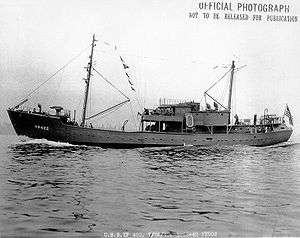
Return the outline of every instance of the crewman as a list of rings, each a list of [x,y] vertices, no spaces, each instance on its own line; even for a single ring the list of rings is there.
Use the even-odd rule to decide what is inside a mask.
[[[256,126],[257,120],[257,114],[254,115],[253,125]]]
[[[206,103],[206,110],[211,110],[211,108],[210,104]]]
[[[38,103],[39,113],[43,112],[42,111],[42,107],[41,104]]]
[[[217,110],[218,112],[218,105],[215,101],[213,104],[216,112]]]
[[[239,125],[239,119],[237,114],[236,113],[234,117],[235,119],[235,125]]]

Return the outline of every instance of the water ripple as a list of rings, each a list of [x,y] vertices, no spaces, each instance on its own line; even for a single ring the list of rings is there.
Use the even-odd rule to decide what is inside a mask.
[[[155,232],[168,235],[187,235],[193,232],[210,231],[218,232],[218,236],[300,236],[299,224],[300,190],[300,166],[299,162],[300,148],[299,143],[289,143],[259,148],[245,146],[175,147],[126,150],[103,149],[98,147],[78,146],[41,140],[27,140],[6,143],[0,146],[3,157],[0,166],[1,195],[0,200],[2,215],[0,215],[1,235],[46,237],[50,235],[59,236],[102,236],[104,232],[144,232],[144,234]]]

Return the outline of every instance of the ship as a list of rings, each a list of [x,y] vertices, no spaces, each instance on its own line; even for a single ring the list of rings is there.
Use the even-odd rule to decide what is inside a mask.
[[[207,102],[205,108],[201,108],[200,103],[193,101],[173,101],[161,99],[158,106],[154,109],[146,108],[140,115],[140,127],[135,131],[126,131],[123,126],[118,130],[95,128],[90,124],[87,124],[88,120],[101,114],[111,109],[122,105],[131,100],[121,92],[126,97],[125,101],[92,116],[87,117],[86,113],[90,87],[90,82],[93,71],[99,72],[93,66],[93,54],[96,44],[95,34],[93,36],[87,69],[87,76],[85,80],[84,99],[82,111],[81,122],[76,122],[75,117],[71,118],[70,111],[66,110],[61,106],[51,106],[52,112],[47,112],[42,110],[42,106],[38,103],[38,110],[33,110],[22,107],[29,99],[26,98],[16,105],[7,109],[8,114],[14,129],[17,135],[21,135],[36,139],[45,139],[58,142],[65,142],[76,145],[84,145],[99,146],[105,148],[128,148],[151,147],[184,146],[237,145],[262,146],[267,146],[288,141],[293,132],[292,125],[292,116],[287,104],[283,117],[273,114],[269,114],[267,109],[262,116],[253,115],[253,120],[240,120],[237,115],[232,117],[232,92],[234,76],[236,69],[234,60],[228,70],[229,81],[228,96],[227,106],[217,100],[209,93],[209,90],[205,91],[204,95],[213,101],[213,108]],[[288,118],[289,124],[284,120],[286,115]]]

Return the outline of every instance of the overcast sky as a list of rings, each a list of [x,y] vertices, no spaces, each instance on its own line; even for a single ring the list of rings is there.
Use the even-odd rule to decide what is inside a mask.
[[[232,60],[236,60],[237,66],[248,65],[236,74],[235,80],[234,107],[241,118],[252,118],[254,113],[263,114],[264,108],[269,108],[269,112],[282,115],[286,103],[288,103],[295,119],[296,129],[300,124],[300,85],[299,81],[300,71],[300,40],[299,23],[283,23],[243,21],[190,19],[188,13],[197,10],[198,1],[162,0],[158,1],[144,0],[133,0],[123,1],[119,0],[75,1],[60,0],[42,1],[43,0],[6,1],[0,0],[0,121],[8,121],[5,109],[16,104],[33,88],[46,79],[53,73],[90,44],[93,32],[98,40],[95,53],[96,67],[122,90],[133,99],[132,107],[125,107],[121,115],[127,110],[138,111],[138,104],[134,99],[136,95],[131,91],[118,57],[120,54],[130,67],[129,72],[139,97],[141,106],[154,106],[160,97],[180,99],[193,99],[200,101],[204,91],[227,70],[216,66],[229,65]],[[88,51],[85,51],[81,56],[43,88],[34,100],[44,103],[61,104],[71,109],[81,107],[84,83],[82,79],[86,74],[83,68],[88,61]],[[92,104],[100,110],[124,99],[107,86],[103,86],[94,73],[92,96]],[[290,6],[290,15],[300,15],[300,3],[296,1],[283,1]]]

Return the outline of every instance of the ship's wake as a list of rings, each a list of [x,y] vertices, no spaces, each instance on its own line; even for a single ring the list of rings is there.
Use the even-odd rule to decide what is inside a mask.
[[[139,151],[141,155],[148,156],[155,156],[153,157],[161,156],[165,156],[173,158],[177,157],[180,158],[193,158],[198,157],[196,158],[204,157],[212,155],[216,156],[221,155],[223,156],[229,154],[233,151],[234,151],[234,147],[232,146],[180,146],[176,147],[168,147],[154,148],[150,148],[140,149]]]
[[[50,141],[46,139],[38,139],[22,138],[17,144],[17,145],[36,144],[47,145],[53,147],[76,147],[79,145],[75,145],[65,142],[60,142]]]
[[[300,148],[300,144],[299,142],[289,141],[287,142],[286,142],[270,146],[266,147],[267,148],[272,148],[276,149],[277,148],[290,148],[288,147],[296,148]]]
[[[60,155],[67,156],[68,154],[72,154],[77,151],[82,151],[87,150],[87,146],[74,145],[69,143],[59,142],[50,141],[46,139],[40,139],[20,138],[22,139],[18,142],[9,146],[10,151],[13,156],[15,158],[32,156],[37,157],[53,155]]]
[[[286,142],[270,146],[262,147],[258,147],[246,145],[239,145],[223,146],[219,145],[201,146],[190,146],[168,147],[144,148],[138,150],[142,156],[155,158],[168,157],[172,159],[177,158],[195,158],[202,159],[200,158],[206,159],[209,157],[217,158],[221,159],[225,156],[230,157],[239,155],[241,158],[245,156],[249,156],[257,154],[266,153],[273,152],[271,153],[277,152],[279,153],[292,150],[300,150],[300,143],[291,141],[288,142]]]

